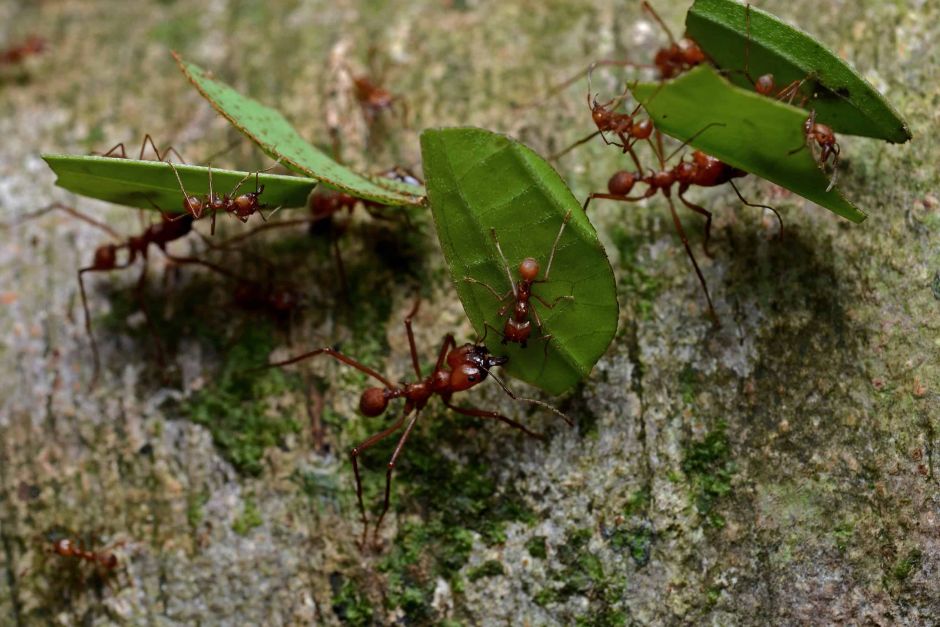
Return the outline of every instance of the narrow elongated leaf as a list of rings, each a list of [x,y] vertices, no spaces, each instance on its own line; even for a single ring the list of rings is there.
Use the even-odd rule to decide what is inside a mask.
[[[787,24],[770,14],[750,6],[750,47],[748,72],[753,80],[766,73],[773,74],[778,90],[794,81],[805,81],[802,93],[813,96],[804,106],[817,112],[817,120],[830,126],[838,133],[866,136],[903,144],[912,137],[908,125],[882,95],[844,61],[808,34]],[[744,72],[746,47],[748,40],[746,6],[734,0],[696,0],[687,15],[686,24],[687,32],[719,67],[727,71],[732,81],[746,88],[754,88]]]
[[[808,114],[803,110],[732,85],[709,66],[699,66],[671,81],[660,84],[637,84],[630,87],[634,97],[643,104],[658,129],[735,167],[760,176],[792,191],[854,222],[861,222],[867,217],[836,188],[826,192],[830,179],[820,168],[806,144],[803,125]]]
[[[183,193],[170,165],[160,161],[144,161],[96,156],[47,154],[42,157],[57,175],[56,184],[72,192],[89,197],[136,208],[155,209],[170,213],[183,211]],[[269,207],[299,207],[305,205],[309,194],[317,184],[316,179],[260,173],[258,181],[264,188],[260,200]],[[215,169],[211,171],[213,188],[216,193],[230,193],[238,182],[246,179],[239,191],[255,191],[255,173]],[[175,165],[187,193],[201,196],[209,192],[209,168],[200,166]]]
[[[224,83],[212,78],[202,68],[184,61],[178,54],[173,54],[185,76],[217,111],[254,142],[267,154],[293,170],[321,181],[329,186],[357,197],[393,206],[422,205],[425,191],[422,187],[360,174],[335,161],[303,139],[281,113],[240,94]]]
[[[583,378],[605,351],[617,329],[618,307],[612,270],[594,229],[575,198],[555,170],[531,149],[502,135],[475,128],[425,130],[421,137],[425,177],[438,236],[464,309],[476,329],[494,354],[510,356],[506,371],[551,393],[562,393]],[[531,301],[542,321],[543,333],[552,337],[544,341],[535,329],[525,350],[517,344],[502,345],[500,336],[506,317],[497,315],[501,305],[488,288],[464,280],[467,276],[488,285],[501,294],[511,289],[510,280],[490,232],[493,228],[510,265],[508,272],[518,281],[518,264],[526,257],[536,258],[543,272],[565,215],[570,211],[572,216],[558,244],[548,282],[535,284],[532,291],[550,304],[563,295],[574,299],[559,300],[552,309]],[[486,332],[485,323],[495,327]]]

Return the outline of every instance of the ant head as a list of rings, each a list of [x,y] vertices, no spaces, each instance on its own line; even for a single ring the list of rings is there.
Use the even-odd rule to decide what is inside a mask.
[[[196,196],[186,196],[183,202],[183,210],[189,214],[197,217],[201,216],[204,206],[202,200]]]
[[[537,278],[540,268],[538,263],[534,258],[528,257],[521,261],[518,269],[521,278],[526,281],[533,281]]]
[[[618,171],[608,180],[608,191],[612,194],[620,196],[625,196],[631,191],[636,181],[636,177],[633,173],[626,171]]]
[[[684,63],[691,66],[697,65],[703,63],[706,59],[705,54],[695,41],[687,37],[683,37],[677,44],[677,50],[678,54]]]
[[[257,209],[258,205],[257,193],[245,193],[247,194],[242,194],[233,199],[234,212],[237,216],[246,218],[252,214]]]
[[[359,406],[360,411],[364,416],[371,417],[375,417],[381,415],[386,410],[389,400],[387,392],[384,388],[372,387],[367,389],[361,394]]]
[[[471,388],[486,379],[491,368],[503,365],[508,362],[508,357],[499,357],[492,355],[486,347],[482,345],[466,344],[448,354],[448,363],[451,367],[449,387],[452,392],[462,391]]]
[[[767,96],[773,92],[775,87],[775,83],[773,74],[765,74],[760,76],[756,79],[754,87],[756,92],[762,95]]]
[[[675,171],[676,179],[681,183],[691,183],[696,173],[696,168],[695,164],[683,161],[676,167]]]

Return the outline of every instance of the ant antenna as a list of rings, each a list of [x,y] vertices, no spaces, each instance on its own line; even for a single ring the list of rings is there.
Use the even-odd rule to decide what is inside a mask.
[[[542,280],[547,282],[549,275],[555,254],[558,244],[567,224],[571,218],[572,212],[569,208],[569,210],[564,217],[562,225],[558,232],[551,251]]]
[[[717,123],[713,122],[708,124],[704,127],[695,133],[689,138],[686,140],[665,159],[666,162],[670,161],[676,154],[682,150],[698,137],[711,127],[716,126],[722,127],[727,126],[723,123]]]
[[[546,409],[562,418],[569,426],[573,427],[574,423],[572,419],[564,413],[551,405],[542,401],[536,399],[518,396],[512,392],[504,382],[489,369],[483,368],[509,397],[517,401],[526,402],[537,405]]]
[[[506,270],[508,279],[509,279],[514,297],[518,297],[518,293],[515,281],[513,280],[507,259],[502,250],[497,236],[495,228],[491,228],[491,235],[495,243],[497,249],[504,264],[504,269]]]

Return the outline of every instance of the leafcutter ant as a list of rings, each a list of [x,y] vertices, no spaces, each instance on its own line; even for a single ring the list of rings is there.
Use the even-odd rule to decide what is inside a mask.
[[[492,355],[484,345],[467,343],[458,347],[452,334],[447,334],[440,347],[433,371],[426,377],[422,372],[412,328],[412,320],[417,313],[421,300],[417,300],[404,320],[416,381],[411,383],[397,383],[373,369],[331,347],[320,348],[288,359],[272,363],[264,367],[281,367],[320,355],[326,355],[361,372],[377,381],[381,385],[365,389],[360,396],[359,409],[364,416],[377,417],[387,410],[391,400],[404,399],[404,408],[392,425],[366,439],[349,452],[355,476],[357,497],[363,528],[361,543],[365,548],[368,524],[362,493],[359,458],[363,453],[404,426],[404,430],[387,465],[383,507],[373,531],[373,542],[378,544],[378,534],[389,507],[392,473],[407,441],[421,413],[433,396],[439,396],[445,406],[462,415],[500,421],[534,438],[545,439],[542,435],[531,430],[524,425],[497,412],[456,405],[451,400],[453,395],[476,386],[490,377],[513,399],[539,405],[557,414],[571,424],[569,417],[542,401],[517,396],[497,377],[491,372],[492,368],[506,364],[509,358]]]
[[[532,291],[535,284],[548,282],[551,269],[555,254],[565,228],[571,217],[570,209],[565,215],[548,257],[543,277],[539,280],[540,266],[537,260],[531,257],[524,258],[518,266],[519,280],[514,280],[507,260],[500,245],[495,228],[491,230],[491,235],[501,259],[511,288],[503,294],[488,284],[471,277],[464,277],[464,281],[485,287],[497,300],[501,306],[496,315],[500,318],[506,317],[502,332],[488,323],[484,321],[484,339],[487,332],[492,330],[502,337],[502,344],[518,343],[522,348],[526,347],[532,331],[532,317],[540,334],[540,339],[547,343],[552,336],[544,334],[541,319],[535,306],[531,299],[535,299],[543,306],[550,309],[555,307],[560,300],[573,300],[573,296],[560,296],[550,303]]]
[[[260,197],[264,190],[264,186],[259,184],[259,172],[255,172],[256,184],[255,191],[236,195],[240,187],[250,178],[250,173],[242,178],[228,194],[218,195],[213,192],[211,167],[209,169],[209,193],[202,197],[191,195],[187,193],[177,170],[173,163],[168,163],[175,174],[184,197],[183,204],[183,209],[195,219],[200,219],[206,211],[211,214],[210,235],[214,235],[217,213],[230,213],[244,223],[257,211],[264,221],[268,219],[261,210],[268,207],[260,202]],[[272,169],[278,165],[276,163],[264,171]]]
[[[40,36],[34,34],[29,36],[22,42],[11,46],[1,51],[0,52],[0,66],[5,65],[16,65],[22,63],[26,58],[40,54],[46,49],[46,41]]]
[[[684,195],[692,186],[713,187],[727,183],[731,185],[741,202],[748,206],[770,210],[777,216],[783,237],[783,221],[774,207],[747,202],[732,180],[748,175],[745,171],[737,169],[699,150],[695,150],[690,161],[683,159],[674,167],[668,169],[665,164],[686,145],[684,144],[665,159],[660,158],[660,171],[649,170],[646,174],[641,167],[636,172],[618,171],[608,180],[608,193],[590,193],[584,204],[585,211],[592,199],[606,199],[624,202],[634,202],[649,198],[660,192],[666,197],[674,224],[698,278],[708,303],[709,313],[716,325],[720,325],[703,275],[696,260],[672,200],[672,187],[678,183],[677,197],[689,209],[706,218],[703,248],[707,256],[711,257],[708,247],[712,213],[686,199]],[[636,183],[645,183],[648,187],[643,194],[633,197],[629,196]]]

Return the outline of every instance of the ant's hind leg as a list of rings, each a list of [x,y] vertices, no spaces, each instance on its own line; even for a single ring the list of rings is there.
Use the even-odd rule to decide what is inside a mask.
[[[680,193],[678,196],[680,200],[686,207],[699,214],[705,216],[706,220],[704,231],[703,249],[707,257],[713,258],[713,254],[709,250],[708,246],[710,239],[710,229],[711,227],[713,214],[709,211],[700,206],[694,204],[690,202]]]
[[[389,508],[390,502],[390,492],[392,476],[393,471],[406,442],[414,427],[419,415],[417,411],[409,421],[399,441],[387,466],[383,508],[374,528],[373,533],[373,543],[378,545],[378,534],[385,516]]]
[[[362,453],[393,433],[399,429],[404,422],[405,417],[403,414],[395,423],[386,429],[369,437],[350,451],[350,457],[354,472],[356,483],[356,489],[358,504],[360,510],[363,526],[363,533],[361,543],[363,549],[365,546],[365,540],[367,536],[367,519],[363,501],[361,477],[358,464],[358,458]]]
[[[471,408],[464,408],[453,404],[448,400],[444,400],[445,406],[458,413],[463,415],[480,418],[495,419],[523,432],[527,435],[536,439],[544,441],[546,440],[545,436],[539,433],[532,431],[522,424],[514,420],[495,412]]]

